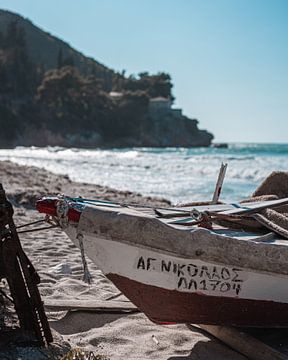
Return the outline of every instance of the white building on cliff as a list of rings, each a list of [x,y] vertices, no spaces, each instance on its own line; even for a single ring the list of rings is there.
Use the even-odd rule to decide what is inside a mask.
[[[161,96],[159,97],[151,98],[149,102],[149,113],[153,116],[165,115],[167,114],[172,115],[175,117],[181,117],[182,115],[182,109],[180,109],[172,108],[172,102],[170,98],[161,97]]]

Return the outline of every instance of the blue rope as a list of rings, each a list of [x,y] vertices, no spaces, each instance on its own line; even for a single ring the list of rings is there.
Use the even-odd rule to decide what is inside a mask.
[[[116,204],[114,203],[109,201],[93,199],[89,199],[78,197],[75,198],[67,197],[73,201],[80,202],[98,203],[112,204]]]

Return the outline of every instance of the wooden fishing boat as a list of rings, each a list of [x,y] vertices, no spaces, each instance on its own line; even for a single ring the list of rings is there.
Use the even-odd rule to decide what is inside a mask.
[[[188,323],[267,327],[288,327],[288,242],[280,235],[267,229],[251,231],[222,226],[220,220],[232,218],[237,222],[242,217],[253,219],[263,209],[282,206],[288,203],[288,199],[252,203],[207,205],[176,208],[152,208],[140,206],[123,205],[105,201],[59,196],[39,199],[36,206],[39,212],[52,216],[62,227],[76,246],[80,247],[115,285],[129,299],[154,322],[163,324],[172,323]]]

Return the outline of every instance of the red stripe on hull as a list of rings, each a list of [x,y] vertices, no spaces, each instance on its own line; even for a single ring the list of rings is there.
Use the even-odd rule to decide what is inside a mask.
[[[108,274],[107,276],[118,288],[127,297],[142,311],[153,321],[157,323],[187,323],[210,324],[233,326],[274,327],[288,327],[288,304],[269,301],[265,301],[203,295],[192,293],[186,293],[173,290],[169,290],[154,286],[145,284],[114,274]]]

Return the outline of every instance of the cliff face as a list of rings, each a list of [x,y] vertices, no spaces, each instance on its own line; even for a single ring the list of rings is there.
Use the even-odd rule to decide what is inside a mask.
[[[0,147],[23,145],[47,146],[109,147],[140,146],[209,146],[213,137],[208,131],[198,130],[198,122],[183,116],[174,116],[172,111],[152,115],[148,106],[152,98],[161,97],[173,101],[171,77],[167,73],[159,73],[153,76],[143,72],[136,77],[126,77],[83,55],[72,48],[66,43],[39,29],[29,21],[16,14],[0,10]],[[111,96],[111,90],[120,96]]]
[[[118,147],[127,147],[131,146],[136,147],[202,147],[210,146],[213,139],[213,135],[207,131],[198,129],[197,125],[198,121],[194,119],[190,119],[184,116],[178,117],[173,116],[173,114],[162,114],[157,117],[148,115],[146,115],[142,121],[143,127],[145,126],[145,131],[139,129],[134,135],[133,137],[129,137],[117,139],[113,142],[113,146]]]

